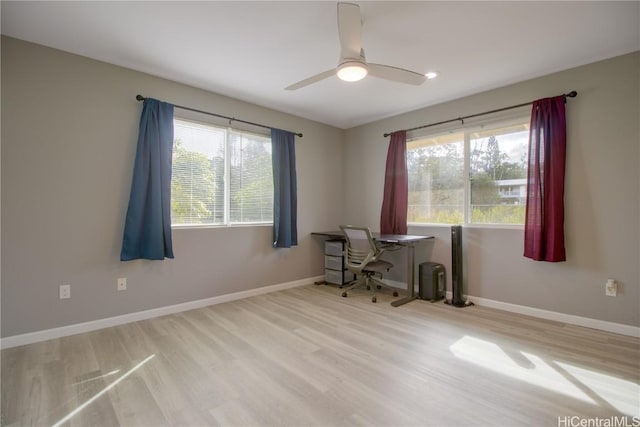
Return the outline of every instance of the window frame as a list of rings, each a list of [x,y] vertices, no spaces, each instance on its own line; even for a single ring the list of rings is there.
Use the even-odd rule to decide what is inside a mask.
[[[471,176],[471,134],[476,131],[489,130],[492,128],[500,128],[514,125],[523,124],[529,127],[530,123],[530,112],[519,109],[507,114],[497,117],[487,119],[470,121],[466,123],[445,127],[439,127],[435,130],[423,132],[413,135],[407,139],[407,143],[422,139],[456,133],[464,133],[463,148],[463,176],[464,180],[463,191],[463,199],[464,201],[462,226],[469,228],[500,229],[523,229],[525,224],[489,223],[477,223],[471,222],[471,213],[472,209],[471,198],[471,185],[472,181]],[[407,225],[413,227],[444,227],[448,228],[455,224],[426,222],[409,222],[408,220]]]
[[[193,229],[247,227],[273,227],[273,217],[268,221],[234,222],[230,222],[231,200],[231,168],[230,149],[231,139],[229,135],[233,133],[260,139],[268,140],[269,144],[272,144],[271,138],[270,134],[248,131],[244,129],[235,128],[229,125],[226,126],[183,116],[174,116],[173,120],[175,125],[176,121],[203,127],[215,128],[224,132],[224,196],[223,207],[224,213],[223,218],[223,223],[213,223],[199,224],[195,223],[183,224],[177,224],[173,223],[173,211],[171,229]],[[173,179],[173,167],[172,169],[172,181]],[[272,197],[273,199],[273,185],[272,188]],[[175,143],[175,134],[174,136],[174,145]]]

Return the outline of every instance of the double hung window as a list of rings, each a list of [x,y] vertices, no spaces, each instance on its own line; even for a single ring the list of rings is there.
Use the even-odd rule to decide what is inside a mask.
[[[409,187],[408,223],[475,224],[523,224],[526,198],[527,158],[529,118],[519,118],[511,121],[465,128],[442,133],[423,136],[407,141],[407,163]]]
[[[171,192],[171,203],[172,225],[191,226],[200,226],[269,223],[273,223],[273,191],[271,141],[269,137],[241,132],[225,128],[183,120],[174,119],[174,141]]]

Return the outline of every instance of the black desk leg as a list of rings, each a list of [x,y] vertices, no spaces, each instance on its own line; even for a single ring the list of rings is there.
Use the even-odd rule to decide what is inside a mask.
[[[410,243],[407,245],[408,251],[407,258],[407,264],[408,268],[407,273],[407,296],[404,298],[390,302],[392,306],[395,307],[408,303],[416,299],[414,287],[415,286],[414,279],[414,264],[415,260],[414,247],[414,243]]]

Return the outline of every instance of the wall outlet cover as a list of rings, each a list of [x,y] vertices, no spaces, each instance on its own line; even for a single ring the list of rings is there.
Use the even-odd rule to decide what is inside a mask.
[[[605,292],[606,296],[616,296],[617,294],[617,284],[615,280],[611,279],[608,279],[605,285]]]
[[[60,285],[59,290],[59,299],[69,299],[70,297],[70,285],[68,284],[64,284],[66,285]]]

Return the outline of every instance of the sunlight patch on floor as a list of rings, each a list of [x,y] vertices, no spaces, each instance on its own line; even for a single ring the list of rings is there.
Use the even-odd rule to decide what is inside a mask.
[[[87,383],[98,380],[103,379],[109,376],[115,375],[120,372],[120,369],[117,369],[110,372],[100,376],[94,377],[81,381],[74,383],[74,385],[78,385]]]
[[[504,375],[572,397],[595,405],[596,402],[559,372],[539,357],[528,353],[518,353],[525,358],[527,363],[519,363],[496,344],[469,336],[465,336],[449,347],[453,354],[458,358]]]
[[[118,384],[145,364],[155,356],[155,354],[152,354],[136,365],[112,383],[110,384],[95,395],[76,408],[60,420],[53,425],[53,427],[59,427],[81,411],[96,400],[113,388]]]
[[[603,400],[619,411],[629,416],[640,417],[640,385],[631,381],[626,380],[564,363],[562,362],[554,362],[558,365],[572,376],[594,392]]]

